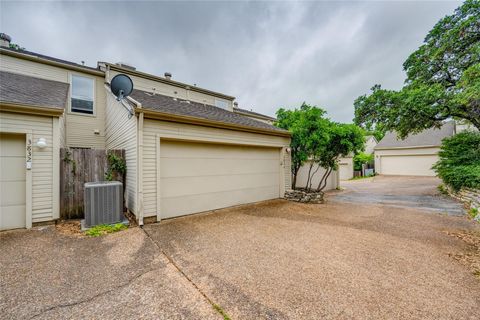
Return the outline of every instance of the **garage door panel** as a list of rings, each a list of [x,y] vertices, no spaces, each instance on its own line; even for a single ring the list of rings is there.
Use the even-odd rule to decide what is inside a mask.
[[[216,158],[210,159],[198,159],[192,158],[188,159],[182,158],[165,158],[161,159],[162,164],[161,175],[163,177],[180,177],[215,175],[242,174],[251,174],[262,173],[270,171],[278,165],[278,156],[277,159],[251,159],[240,161],[237,159],[220,159]]]
[[[26,224],[26,217],[25,213],[26,207],[25,205],[19,205],[17,206],[2,206],[2,211],[0,215],[0,230],[5,230],[19,228],[24,228]]]
[[[256,174],[222,175],[201,176],[193,177],[169,178],[161,179],[161,186],[166,186],[166,188],[162,188],[162,197],[170,197],[182,195],[206,193],[214,193],[224,191],[232,191],[240,189],[275,186],[278,188],[279,182],[279,172],[272,172],[274,173]]]
[[[187,142],[162,141],[161,150],[161,159],[166,158],[194,158],[213,159],[217,158],[230,159],[230,158],[239,159],[257,158],[264,159],[278,159],[278,151],[274,148],[269,149],[258,147],[214,144]]]
[[[387,175],[406,175],[429,176],[436,176],[435,172],[431,168],[438,160],[438,155],[403,155],[401,156],[382,156],[380,164],[381,166],[381,173]]]
[[[25,181],[25,161],[24,157],[0,157],[0,168],[1,176],[0,181],[10,181],[21,180]]]
[[[0,230],[19,228],[24,228],[26,224],[26,180],[25,157],[25,135],[1,134],[0,137],[0,219]]]
[[[219,193],[208,193],[170,198],[164,198],[161,205],[162,214],[162,218],[169,218],[217,209],[248,203],[260,201],[267,199],[273,199],[278,197],[278,186],[269,186],[271,187],[255,188],[251,188],[240,190],[217,192]]]
[[[160,200],[161,218],[167,218],[211,210],[235,205],[255,202],[279,197],[280,183],[280,154],[278,148],[268,148],[187,142],[167,141],[161,140],[160,145]]]

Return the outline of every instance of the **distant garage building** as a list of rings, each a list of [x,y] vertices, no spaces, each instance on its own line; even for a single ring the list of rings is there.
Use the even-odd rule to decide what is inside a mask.
[[[432,170],[432,166],[438,161],[438,154],[443,139],[451,136],[455,134],[455,121],[448,121],[440,128],[435,128],[426,130],[418,134],[408,136],[405,140],[398,139],[396,132],[388,132],[382,140],[374,147],[376,173],[384,175],[400,175],[423,176],[436,176],[435,172]]]

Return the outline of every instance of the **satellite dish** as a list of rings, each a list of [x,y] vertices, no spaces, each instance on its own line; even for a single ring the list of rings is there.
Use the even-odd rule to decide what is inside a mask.
[[[111,90],[114,95],[116,96],[118,101],[123,100],[123,99],[131,94],[133,90],[133,82],[130,77],[124,74],[119,74],[115,76],[114,76],[110,83]]]

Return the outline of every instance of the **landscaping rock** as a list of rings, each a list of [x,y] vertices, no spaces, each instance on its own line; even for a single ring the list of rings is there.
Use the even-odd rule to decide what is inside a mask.
[[[324,193],[322,192],[308,192],[304,190],[290,190],[285,192],[285,194],[284,198],[287,200],[299,202],[304,203],[313,203],[315,204],[324,203]]]

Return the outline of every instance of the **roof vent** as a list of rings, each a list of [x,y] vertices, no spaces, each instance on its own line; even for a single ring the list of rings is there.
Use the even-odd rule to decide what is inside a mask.
[[[117,62],[116,65],[123,68],[134,71],[136,70],[136,67],[133,66],[127,63],[123,62]]]
[[[238,108],[238,102],[234,102],[234,108]]]
[[[172,76],[172,74],[168,72],[166,72],[165,71],[164,76],[167,80],[171,80]]]
[[[10,46],[11,38],[10,36],[4,33],[0,33],[0,46],[4,47],[8,47]]]

